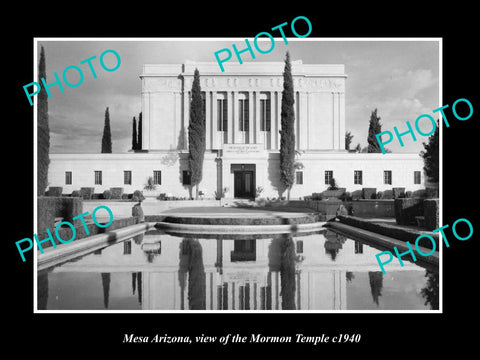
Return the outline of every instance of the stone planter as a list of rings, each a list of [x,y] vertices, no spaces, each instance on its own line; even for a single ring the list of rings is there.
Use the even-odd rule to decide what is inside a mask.
[[[143,190],[142,192],[145,198],[144,202],[145,201],[155,201],[158,195],[156,190]]]

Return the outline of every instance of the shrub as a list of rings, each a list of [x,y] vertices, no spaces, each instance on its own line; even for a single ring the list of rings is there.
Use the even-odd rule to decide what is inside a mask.
[[[423,199],[414,198],[395,199],[394,205],[396,222],[399,225],[416,225],[416,221],[415,216],[423,216],[424,212]]]
[[[343,193],[340,197],[341,200],[344,201],[351,201],[352,199],[352,194],[349,192],[347,191]]]
[[[351,193],[352,199],[353,200],[358,200],[362,198],[362,190],[356,190]]]
[[[425,199],[423,203],[424,207],[425,227],[430,231],[438,228],[439,226],[439,199]]]
[[[383,199],[393,199],[393,190],[385,190],[383,193]]]
[[[53,197],[62,197],[63,187],[56,187],[50,186],[46,194],[48,196]]]
[[[396,187],[392,188],[393,197],[394,199],[401,198],[405,198],[405,188],[403,187]]]
[[[123,197],[124,188],[122,187],[111,187],[110,190],[111,194],[111,198],[114,199],[122,199]]]
[[[338,184],[337,184],[335,179],[333,178],[332,177],[329,183],[329,188],[328,186],[327,190],[337,190],[338,188]]]
[[[376,188],[362,188],[362,195],[363,199],[375,199],[376,197]]]
[[[377,191],[376,198],[379,199],[383,199],[383,193],[384,192],[380,191],[378,193]]]
[[[145,198],[143,194],[140,190],[135,190],[132,197],[132,201],[137,202],[145,200]]]
[[[434,199],[439,198],[439,189],[435,188],[426,188],[426,198],[431,199],[436,198]]]
[[[405,198],[411,198],[412,196],[412,191],[406,191],[405,194]]]
[[[81,197],[85,200],[90,199],[92,199],[94,192],[94,188],[92,187],[82,187],[80,190]]]
[[[81,197],[81,194],[79,190],[76,190],[72,191],[71,197]]]
[[[424,189],[419,189],[421,190],[417,190],[412,193],[412,197],[415,198],[425,198],[426,196],[426,190]]]
[[[111,199],[112,197],[112,192],[110,190],[106,189],[105,191],[104,189],[103,195],[103,199]]]

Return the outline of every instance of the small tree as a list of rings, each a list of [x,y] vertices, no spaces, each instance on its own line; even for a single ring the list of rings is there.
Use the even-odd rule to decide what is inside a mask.
[[[47,187],[48,183],[49,151],[50,142],[48,112],[48,98],[45,89],[41,88],[37,99],[38,103],[37,110],[37,119],[38,117],[37,126],[37,196],[43,196]],[[38,75],[39,79],[46,78],[45,53],[42,45],[40,55]]]
[[[370,118],[368,134],[367,143],[368,141],[368,153],[378,153],[382,152],[380,148],[380,146],[376,138],[376,134],[380,133],[382,127],[380,123],[380,119],[381,119],[377,114],[377,109],[375,109],[371,114]]]
[[[136,120],[136,119],[137,118],[133,117],[133,121],[132,138],[132,150],[138,150],[137,137]]]
[[[351,133],[350,131],[349,131],[345,133],[345,148],[346,150],[350,150],[350,146],[353,138],[354,137]]]
[[[426,151],[421,151],[420,154],[424,161],[424,170],[430,181],[435,182],[439,182],[439,123],[437,119],[437,126],[434,133],[430,136],[427,143],[423,142],[423,145]]]
[[[188,130],[189,148],[189,159],[188,157],[189,168],[191,175],[191,187],[196,186],[196,193],[195,198],[198,199],[198,186],[202,179],[203,162],[204,158],[205,144],[205,121],[204,116],[203,101],[201,93],[200,81],[200,77],[198,69],[195,69],[193,82],[192,85],[192,97],[190,105],[190,118]]]
[[[138,133],[137,144],[137,148],[138,150],[142,150],[142,113],[141,111],[139,115],[138,128]]]
[[[359,153],[362,151],[362,147],[361,146],[359,142],[355,148],[355,151]]]
[[[281,180],[287,191],[287,200],[290,200],[290,191],[295,179],[295,144],[294,123],[295,119],[294,106],[294,91],[289,52],[287,50],[285,61],[285,65],[283,75],[283,86],[281,108],[281,114],[280,147],[280,172]]]
[[[109,109],[107,106],[105,113],[105,118],[103,134],[102,141],[101,153],[112,153],[112,146],[111,135],[110,124],[109,113]]]

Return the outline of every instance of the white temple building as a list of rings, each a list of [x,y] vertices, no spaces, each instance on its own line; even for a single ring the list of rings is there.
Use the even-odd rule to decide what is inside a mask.
[[[279,176],[280,118],[284,62],[270,62],[231,63],[225,65],[225,72],[221,72],[216,62],[186,62],[182,64],[145,64],[140,75],[142,83],[142,150],[109,154],[50,154],[49,186],[62,186],[64,195],[84,187],[94,187],[97,194],[112,187],[123,187],[126,194],[142,189],[148,177],[153,177],[159,194],[163,193],[179,197],[189,197],[188,144],[189,101],[195,67],[199,70],[201,88],[205,103],[206,147],[202,181],[199,187],[206,198],[213,198],[226,187],[228,198],[252,198],[257,187],[263,187],[262,197],[279,197],[283,190]],[[326,189],[332,177],[338,185],[352,191],[374,186],[379,191],[400,187],[415,191],[425,187],[422,157],[417,154],[389,154],[349,153],[345,148],[345,94],[347,77],[344,65],[322,64],[305,64],[300,60],[292,61],[295,96],[295,146],[298,152],[297,160],[304,166],[296,172],[296,182],[291,191],[291,198],[300,198]]]

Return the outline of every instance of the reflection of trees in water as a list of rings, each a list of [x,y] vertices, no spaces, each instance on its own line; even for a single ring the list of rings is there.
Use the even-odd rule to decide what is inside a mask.
[[[48,299],[48,272],[46,271],[40,271],[42,272],[38,272],[37,279],[37,304],[38,310],[45,310],[47,309]]]
[[[378,308],[379,302],[379,298],[382,294],[381,295],[381,291],[383,287],[383,273],[380,271],[376,271],[372,272],[368,272],[370,285],[371,292],[373,300],[377,305]]]
[[[197,239],[184,238],[180,245],[179,279],[182,295],[184,294],[186,275],[188,272],[188,297],[189,309],[194,310],[202,310],[206,309],[206,276],[204,268],[202,247]],[[182,303],[180,308],[184,309],[184,304]]]
[[[332,261],[336,261],[335,260],[339,252],[346,240],[346,237],[331,231],[327,230],[325,233],[325,241],[324,246],[326,254],[327,252],[331,257]]]
[[[284,235],[283,240],[281,244],[281,258],[280,269],[281,285],[282,307],[283,310],[295,310],[295,291],[296,287],[295,280],[295,245],[291,235]]]
[[[355,278],[355,275],[352,273],[354,272],[347,271],[346,274],[346,279],[349,283],[350,282]]]
[[[421,293],[425,300],[425,305],[429,304],[431,310],[439,310],[439,273],[426,269],[425,276],[427,279],[425,287],[421,289]]]
[[[137,277],[136,275],[137,281],[137,288],[138,300],[141,305],[142,301],[142,274],[141,272],[137,272]]]
[[[144,237],[144,233],[142,233],[133,237],[133,240],[135,244],[140,245],[142,242]]]
[[[108,309],[109,301],[109,294],[110,288],[111,274],[109,273],[101,273],[102,282],[103,292],[104,305],[105,309]]]

